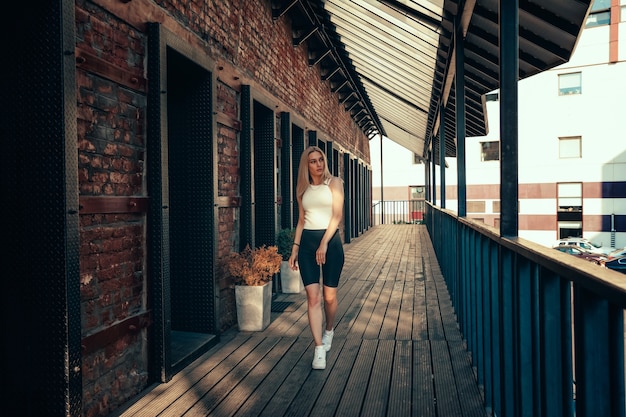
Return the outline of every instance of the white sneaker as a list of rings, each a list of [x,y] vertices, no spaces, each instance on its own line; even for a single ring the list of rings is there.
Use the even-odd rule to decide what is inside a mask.
[[[331,347],[334,334],[334,330],[329,331],[325,330],[323,334],[322,341],[323,344],[326,351],[330,351]]]
[[[316,346],[315,348],[314,357],[312,363],[312,368],[321,370],[325,369],[326,365],[326,351],[324,345],[320,345],[322,346]]]

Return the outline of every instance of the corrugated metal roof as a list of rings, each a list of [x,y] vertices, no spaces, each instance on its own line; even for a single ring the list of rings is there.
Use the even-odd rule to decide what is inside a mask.
[[[446,111],[445,124],[446,156],[456,156],[455,132],[454,43],[455,21],[465,36],[466,136],[482,136],[487,134],[484,94],[499,88],[499,35],[498,14],[499,0],[350,0],[311,0],[277,1],[272,2],[275,20],[288,13],[292,23],[294,46],[307,42],[310,65],[320,65],[322,78],[326,80],[366,135],[372,138],[380,133],[426,159],[432,141],[435,160],[438,160],[438,127],[440,103],[444,102]],[[521,79],[567,62],[572,54],[592,0],[545,0],[529,1],[519,0],[519,75]]]

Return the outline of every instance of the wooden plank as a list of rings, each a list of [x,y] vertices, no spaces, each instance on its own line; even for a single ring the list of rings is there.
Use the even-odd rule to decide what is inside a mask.
[[[311,361],[313,356],[312,349],[313,344],[309,341],[308,343],[296,345],[300,349],[304,348],[302,353],[289,373],[273,396],[269,400],[266,406],[259,415],[265,417],[276,417],[283,416],[289,404],[293,403],[301,388],[311,372],[314,372],[311,368]]]
[[[347,297],[346,301],[342,306],[343,313],[340,318],[337,328],[344,336],[349,332],[353,334],[355,330],[353,326],[356,319],[363,310],[367,310],[369,306],[366,305],[367,301],[367,295],[371,292],[374,285],[373,281],[366,281],[358,280],[359,285],[354,287]],[[360,333],[364,332],[364,326],[363,329]],[[369,311],[371,315],[371,307]],[[371,305],[372,309],[374,304]]]
[[[81,215],[88,214],[104,214],[117,213],[121,214],[128,213],[147,213],[149,202],[149,197],[135,196],[111,197],[113,196],[81,196],[79,199],[79,212]]]
[[[415,281],[406,281],[404,287],[402,295],[401,304],[398,317],[397,330],[395,337],[396,340],[412,340],[412,334],[414,310],[414,305]]]
[[[390,248],[392,243],[388,241],[380,231],[373,239],[384,238],[383,243],[379,244],[372,244],[368,241],[362,256],[353,260],[356,266],[355,280],[360,284],[359,291],[348,295],[349,305],[345,310],[340,327],[340,331],[343,331],[343,325],[352,336],[362,335],[368,326],[368,323],[373,312],[381,289],[383,285],[383,281],[376,281],[375,285],[371,279],[374,272],[383,262],[385,257],[384,253]],[[362,249],[358,247],[348,253],[361,253]]]
[[[391,294],[394,283],[393,281],[383,281],[384,284],[382,290],[379,295],[375,306],[372,312],[369,323],[368,323],[364,333],[364,338],[378,338],[379,336],[386,309],[391,296]]]
[[[415,252],[415,233],[406,233],[406,241],[402,248],[401,264],[399,273],[403,275],[404,285],[400,305],[396,334],[395,336],[396,340],[412,340],[412,325],[413,323],[415,283],[414,260],[417,255]]]
[[[313,344],[308,322],[305,294],[277,294],[274,301],[293,301],[293,305],[284,312],[273,312],[271,325],[262,332],[226,332],[216,346],[167,383],[154,386],[133,403],[121,416],[196,415],[258,417],[335,415],[447,417],[486,417],[484,405],[456,319],[450,298],[425,226],[421,225],[377,226],[345,247],[346,261],[337,295],[338,306],[333,346],[327,357],[327,370],[312,370]]]
[[[425,289],[426,309],[428,328],[428,340],[445,340],[445,334],[443,328],[443,324],[439,307],[439,300],[435,283],[432,277],[432,274],[426,274]]]
[[[300,294],[289,294],[288,297],[282,297],[281,300],[294,302],[291,310],[280,313],[272,313],[270,325],[266,329],[264,333],[267,334],[276,334],[283,335],[287,337],[297,337],[301,334],[302,330],[301,328],[294,328],[294,325],[307,314],[306,296],[304,292]]]
[[[396,341],[391,375],[389,403],[386,416],[411,416],[411,404],[412,392],[411,385],[412,363],[412,343],[408,340]]]
[[[354,365],[361,343],[361,339],[355,338],[348,338],[345,342],[340,352],[335,349],[331,349],[327,356],[327,360],[332,357],[341,354],[341,359],[335,361],[332,369],[328,375],[323,388],[308,417],[325,417],[335,415],[335,411],[343,393],[343,388],[346,384]]]
[[[369,291],[363,294],[365,298],[361,309],[355,318],[350,323],[350,334],[354,337],[358,337],[367,338],[364,336],[371,318],[373,314],[377,303],[385,283],[384,281],[377,281],[371,284],[371,280],[368,284]],[[371,339],[378,337],[369,337]]]
[[[395,341],[389,340],[380,340],[378,346],[374,363],[370,377],[370,382],[367,386],[367,390],[362,407],[362,416],[384,416],[386,412],[389,394],[389,385],[383,381],[389,381],[391,376],[392,362]]]
[[[82,354],[87,355],[92,353],[99,349],[102,349],[126,337],[134,336],[143,329],[149,326],[151,320],[150,317],[151,311],[147,311],[142,313],[125,319],[111,326],[86,336],[81,340]]]
[[[415,289],[413,323],[413,340],[428,340],[429,333],[428,332],[428,320],[426,308],[426,288],[424,279],[416,282]]]
[[[284,399],[278,396],[277,392],[297,363],[307,349],[310,342],[303,338],[295,340],[295,343],[290,344],[288,351],[284,354],[282,358],[270,372],[268,372],[267,377],[251,392],[249,396],[237,411],[232,415],[240,417],[250,417],[260,415],[272,398],[278,398],[277,404]],[[290,341],[294,340],[290,338]]]
[[[308,378],[299,386],[301,395],[298,395],[297,399],[290,403],[283,416],[297,417],[308,416],[326,381],[328,374],[328,370],[332,369],[338,356],[332,355],[327,356],[326,370],[311,370],[311,361],[313,357],[314,344],[311,344],[309,349],[301,359],[301,361],[307,364],[309,368]],[[344,341],[338,340],[337,342],[333,341],[333,349],[341,351]]]
[[[413,400],[412,407],[412,415],[422,417],[436,417],[436,401],[434,391],[432,365],[430,351],[430,343],[426,340],[420,340],[418,341],[413,341],[413,363],[412,396]]]
[[[382,339],[395,339],[398,322],[400,308],[404,286],[404,281],[398,280],[391,283],[393,284],[390,297],[388,303],[384,316],[379,337]]]
[[[438,415],[449,417],[462,417],[462,411],[460,405],[457,391],[449,355],[447,342],[444,340],[431,340],[431,353],[433,372],[433,377],[436,396],[436,406]]]
[[[75,47],[76,67],[88,72],[93,73],[106,78],[134,90],[142,92],[146,92],[147,81],[139,70],[131,70],[117,66],[105,59],[99,57],[85,50]]]
[[[461,340],[461,335],[458,326],[456,315],[452,306],[452,302],[443,277],[440,273],[435,273],[434,276],[438,297],[443,329],[446,340]]]
[[[251,371],[254,367],[258,366],[261,360],[265,358],[268,354],[278,342],[278,338],[258,338],[261,339],[260,343],[239,361],[216,383],[209,383],[204,379],[196,384],[194,391],[206,392],[205,394],[199,397],[192,406],[183,414],[188,417],[205,417],[224,400],[232,394],[235,388]],[[165,417],[172,416],[181,416],[185,407],[171,407],[159,416]]]
[[[392,267],[392,254],[388,251],[383,252],[378,255],[381,261],[377,267],[374,274],[370,275],[371,279],[382,280],[386,280],[389,274],[389,272]]]
[[[378,340],[362,340],[360,348],[355,361],[354,366],[346,383],[344,391],[334,415],[336,417],[352,417],[356,415],[361,415],[361,408],[366,391],[365,382],[370,380],[370,375],[373,365],[378,344]]]
[[[211,411],[211,415],[216,416],[233,416],[245,402],[251,398],[251,393],[256,392],[265,392],[266,394],[276,388],[271,385],[278,385],[279,381],[273,371],[273,369],[289,349],[296,339],[291,338],[289,339],[281,338],[276,340],[277,342],[259,364],[254,366],[246,376],[240,380],[237,384],[219,404]],[[263,396],[257,395],[256,400],[263,401]],[[250,401],[248,401],[248,406],[255,405]],[[271,381],[268,375],[272,375]]]
[[[142,395],[140,399],[122,412],[121,416],[126,417],[136,416],[139,417],[144,417],[154,416],[158,414],[166,407],[182,395],[188,390],[198,381],[209,374],[210,372],[222,363],[234,352],[242,346],[247,346],[243,349],[251,349],[254,345],[250,343],[249,335],[233,333],[237,335],[233,339],[224,338],[224,341],[215,346],[184,370],[176,374],[168,384],[159,384],[154,387],[148,392]]]
[[[172,416],[181,416],[198,401],[202,398],[229,373],[252,351],[264,340],[258,337],[250,337],[246,342],[234,351],[208,373],[201,378],[189,381],[187,388],[181,395],[166,404],[155,404],[155,407],[160,407],[162,411],[158,415],[163,417]],[[143,414],[147,417],[155,414]],[[159,400],[164,401],[164,399]]]
[[[463,417],[485,417],[486,414],[484,405],[484,401],[480,392],[472,367],[469,353],[467,351],[463,342],[459,340],[453,340],[448,343],[455,380],[462,410]]]

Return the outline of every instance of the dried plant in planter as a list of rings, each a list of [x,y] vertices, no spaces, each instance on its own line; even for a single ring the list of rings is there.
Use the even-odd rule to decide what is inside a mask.
[[[247,245],[245,249],[238,253],[231,253],[224,261],[226,271],[235,279],[235,283],[239,285],[259,286],[271,281],[274,275],[280,271],[282,256],[279,254],[276,246],[263,246],[252,249]]]

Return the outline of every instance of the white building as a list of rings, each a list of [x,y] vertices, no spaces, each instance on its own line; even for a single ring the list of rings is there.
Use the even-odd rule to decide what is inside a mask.
[[[519,82],[518,88],[519,122],[518,160],[519,176],[519,236],[549,246],[559,237],[582,236],[605,246],[626,247],[626,0],[612,0],[620,5],[611,7],[611,0],[596,0],[571,60],[567,63]],[[467,217],[481,220],[494,227],[499,227],[499,134],[499,104],[496,91],[487,95],[488,136],[466,138]],[[424,165],[414,163],[413,153],[385,138],[383,142],[383,200],[400,200],[414,198],[411,192],[426,184]],[[447,158],[445,208],[456,211],[457,158]],[[374,200],[380,199],[381,168],[380,139],[373,139],[370,145],[373,169]],[[440,185],[438,165],[436,184]],[[438,206],[441,194],[437,189]]]

